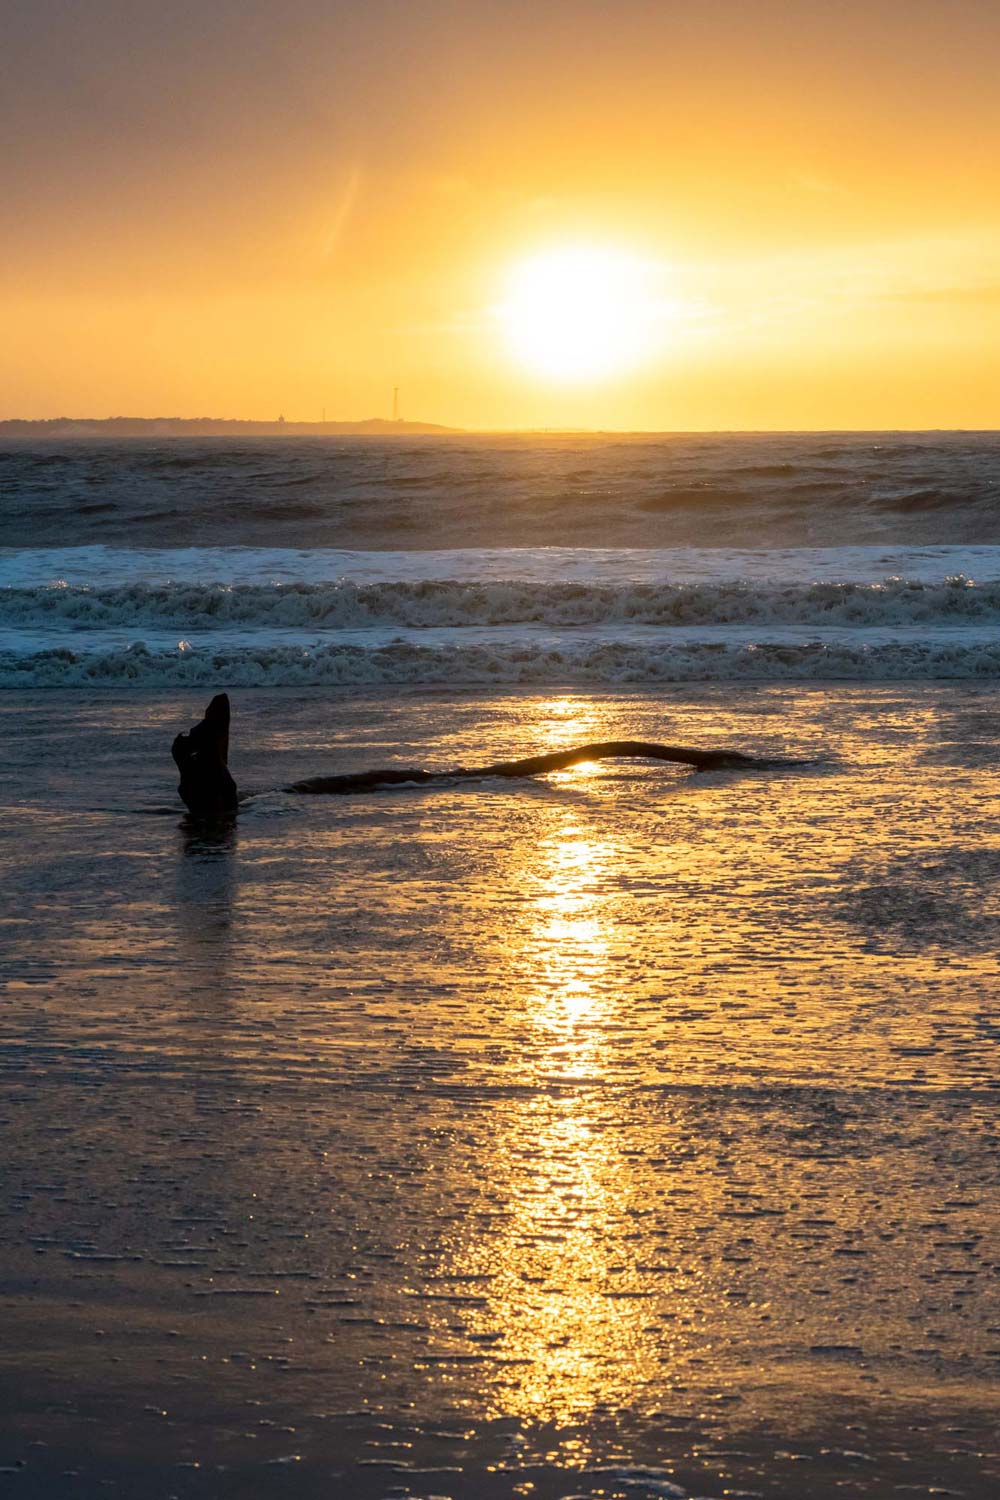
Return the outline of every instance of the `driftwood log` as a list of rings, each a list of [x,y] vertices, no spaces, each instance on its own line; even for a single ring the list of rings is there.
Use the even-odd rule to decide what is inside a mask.
[[[648,742],[623,740],[589,743],[570,749],[518,760],[473,767],[460,766],[446,771],[432,772],[417,768],[389,768],[358,773],[311,778],[291,784],[285,791],[302,794],[348,794],[372,790],[384,786],[492,778],[527,778],[570,767],[584,762],[616,758],[642,758],[686,764],[701,770],[724,769],[758,766],[761,762],[737,752],[725,751],[707,751]]]
[[[760,768],[802,765],[806,761],[763,759],[728,750],[708,750],[631,740],[601,741],[527,758],[472,767],[461,766],[441,771],[395,767],[304,779],[282,788],[293,794],[349,795],[402,785],[446,784],[461,780],[528,778],[567,768],[583,762],[617,758],[650,759],[689,765],[700,771]],[[179,792],[190,812],[201,819],[232,818],[239,803],[236,784],[228,768],[230,705],[225,693],[213,697],[201,722],[175,738],[171,751],[181,773]]]

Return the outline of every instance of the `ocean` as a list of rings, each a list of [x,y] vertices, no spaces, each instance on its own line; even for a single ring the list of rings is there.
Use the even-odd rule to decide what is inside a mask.
[[[1000,436],[887,434],[70,443],[0,449],[0,728],[3,822],[0,838],[0,1202],[0,1476],[21,1497],[301,1497],[341,1500],[780,1500],[993,1495],[998,1487],[997,1067],[1000,978]],[[522,783],[466,780],[325,798],[280,790],[302,777],[387,766],[440,770],[621,737],[806,760],[808,765],[705,772],[641,761],[601,761]],[[205,829],[183,816],[169,744],[224,689],[234,704],[230,761],[245,799],[234,826]]]
[[[0,456],[4,527],[0,566],[0,686],[261,686],[451,684],[611,685],[705,681],[978,679],[996,677],[1000,664],[1000,437],[982,436],[555,438],[80,442],[39,446],[11,442]]]

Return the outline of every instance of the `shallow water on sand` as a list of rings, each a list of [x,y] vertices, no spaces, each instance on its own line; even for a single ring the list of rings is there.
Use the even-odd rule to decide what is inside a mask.
[[[4,694],[3,960],[0,1274],[7,1326],[0,1354],[0,1462],[18,1495],[429,1497],[850,1496],[992,1494],[1000,1478],[995,1429],[1000,1327],[996,1249],[1000,690],[979,684],[710,688],[620,694],[401,693],[392,700],[326,692],[243,692],[235,704],[233,769],[253,797],[228,835],[200,836],[173,813],[172,734],[201,714],[203,699],[173,692]],[[534,783],[411,788],[353,798],[295,798],[270,789],[305,775],[396,763],[445,766],[624,736],[823,758],[801,771],[700,774],[631,762],[584,767]]]

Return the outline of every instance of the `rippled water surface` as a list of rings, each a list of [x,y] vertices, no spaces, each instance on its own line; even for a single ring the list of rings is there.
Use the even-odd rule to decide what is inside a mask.
[[[249,799],[234,830],[209,837],[186,826],[174,808],[170,737],[202,712],[203,698],[180,693],[4,693],[3,952],[0,1281],[5,1295],[0,1465],[17,1495],[430,1497],[561,1497],[993,1495],[1000,1479],[995,1430],[1000,1328],[996,1226],[1000,692],[990,683],[517,694],[408,689],[387,700],[355,693],[246,691],[235,700],[233,766]],[[622,736],[818,757],[801,771],[699,774],[630,762],[586,766],[537,782],[405,789],[351,798],[295,798],[270,789],[309,774],[394,763],[443,766]]]
[[[0,439],[0,489],[7,523],[4,545],[22,547],[104,544],[116,547],[232,546],[294,547],[777,546],[907,543],[996,543],[1000,437],[996,432],[886,433],[494,434],[384,438],[176,438]]]

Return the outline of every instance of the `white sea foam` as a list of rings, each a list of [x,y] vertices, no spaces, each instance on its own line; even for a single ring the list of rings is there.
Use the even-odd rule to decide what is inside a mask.
[[[702,624],[818,625],[1000,624],[1000,581],[977,585],[963,576],[938,583],[892,578],[881,582],[773,583],[740,580],[692,583],[620,583],[432,580],[361,583],[204,584],[172,583],[93,587],[65,584],[0,590],[0,627],[163,628],[209,631],[236,625],[261,629],[316,627],[328,630],[385,626],[420,627],[505,626],[534,623],[579,627],[612,623],[675,626]]]
[[[277,632],[267,638],[230,631],[204,642],[168,642],[153,636],[130,642],[121,632],[43,639],[28,635],[19,650],[9,649],[9,635],[0,637],[0,687],[115,686],[281,686],[409,684],[605,684],[727,681],[976,679],[1000,676],[1000,636],[996,631],[940,629],[933,631],[772,631],[768,635],[736,629],[681,629],[668,633],[653,627],[573,632],[523,626],[517,630],[347,631],[316,638],[297,631]]]
[[[138,550],[91,547],[0,554],[0,686],[483,683],[631,683],[706,680],[861,680],[989,677],[1000,673],[1000,548],[652,549],[461,549],[449,552],[359,552],[247,548]]]

